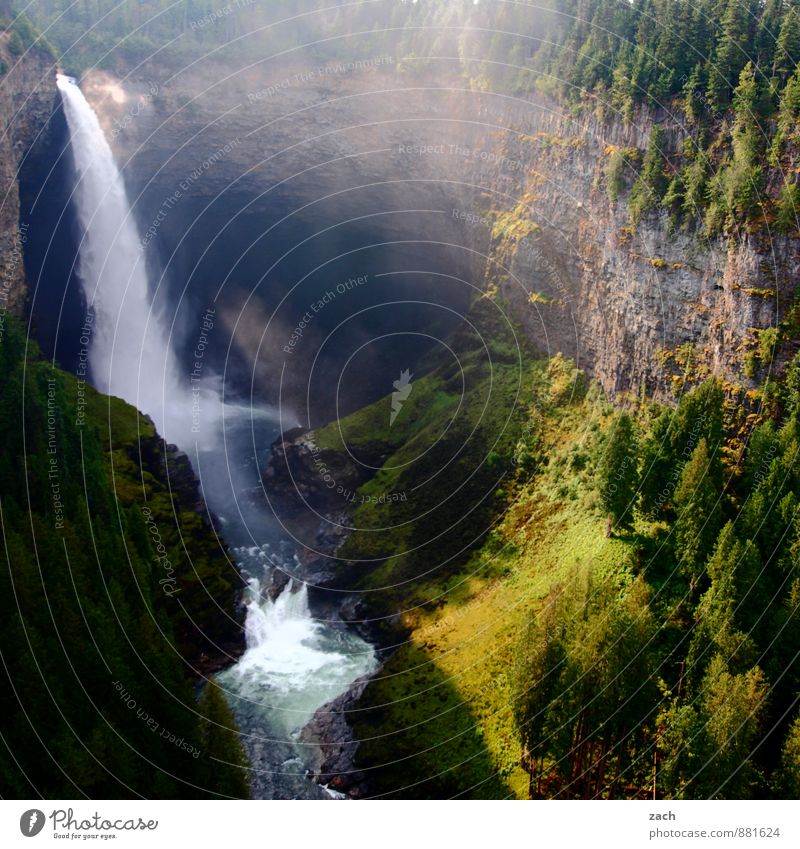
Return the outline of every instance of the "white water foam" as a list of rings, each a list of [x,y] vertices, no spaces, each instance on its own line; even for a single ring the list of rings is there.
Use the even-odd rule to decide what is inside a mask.
[[[57,84],[62,96],[78,179],[74,198],[82,233],[78,270],[86,300],[96,316],[88,356],[93,383],[103,392],[121,397],[152,417],[163,437],[189,451],[197,444],[205,469],[201,468],[203,489],[211,510],[225,509],[227,530],[247,536],[256,523],[251,512],[245,519],[238,499],[246,476],[241,463],[252,471],[251,488],[260,482],[258,463],[242,429],[249,421],[253,427],[277,421],[276,410],[221,404],[221,390],[210,382],[200,387],[204,442],[192,430],[192,406],[199,402],[179,375],[164,317],[153,307],[143,251],[121,175],[96,115],[73,79],[59,74]],[[302,728],[321,706],[345,692],[356,678],[374,671],[378,663],[371,646],[351,631],[314,620],[309,609],[307,585],[290,583],[274,601],[263,595],[258,577],[250,580],[246,622],[247,650],[239,662],[219,676],[237,713],[261,729],[265,724],[289,738]],[[266,577],[275,566],[265,555],[264,545],[238,549],[237,561],[252,574]],[[223,443],[223,423],[232,430]],[[328,796],[341,796],[328,789]],[[304,793],[293,784],[293,792]]]
[[[290,735],[303,727],[320,707],[345,692],[355,679],[374,671],[376,664],[374,653],[369,645],[355,634],[314,620],[309,611],[307,585],[291,581],[274,601],[261,593],[260,583],[254,579],[250,583],[246,622],[247,650],[236,666],[223,673],[222,680],[243,700],[267,710],[274,719],[274,723]]]

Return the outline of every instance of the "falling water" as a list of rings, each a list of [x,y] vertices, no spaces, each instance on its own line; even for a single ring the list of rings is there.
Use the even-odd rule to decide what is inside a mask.
[[[121,397],[153,417],[162,435],[192,453],[208,507],[221,518],[228,543],[241,545],[236,549],[238,565],[250,579],[246,623],[247,650],[239,663],[219,675],[237,716],[254,769],[254,787],[265,795],[285,797],[324,797],[325,792],[307,780],[301,750],[295,746],[297,733],[321,706],[347,690],[354,679],[373,671],[377,663],[371,646],[346,628],[316,621],[309,610],[307,585],[290,582],[275,601],[261,594],[272,570],[297,567],[296,559],[277,564],[264,553],[281,542],[260,500],[247,493],[261,493],[260,465],[263,460],[252,448],[256,443],[268,446],[279,434],[277,415],[270,411],[222,404],[216,387],[202,386],[206,441],[200,445],[191,429],[192,397],[179,375],[164,318],[153,306],[143,252],[120,171],[95,114],[73,79],[59,74],[57,83],[62,95],[77,175],[74,199],[82,234],[77,268],[87,302],[96,317],[88,357],[94,384],[105,393]],[[265,540],[261,545],[242,545],[255,534]]]
[[[243,702],[251,702],[268,708],[273,718],[273,725],[291,735],[303,727],[319,707],[345,692],[353,680],[374,670],[375,658],[369,645],[347,630],[330,628],[312,618],[308,604],[308,589],[305,583],[297,587],[292,580],[275,600],[262,596],[259,582],[254,580],[250,582],[246,624],[247,650],[237,665],[224,674],[224,680]]]
[[[94,315],[94,326],[89,353],[89,363],[94,384],[103,392],[123,398],[150,415],[163,435],[173,442],[190,429],[191,402],[189,393],[179,378],[164,318],[153,306],[149,288],[145,257],[122,177],[95,113],[72,78],[58,74],[57,85],[61,93],[77,176],[74,203],[82,233],[78,257],[78,272],[86,301]]]

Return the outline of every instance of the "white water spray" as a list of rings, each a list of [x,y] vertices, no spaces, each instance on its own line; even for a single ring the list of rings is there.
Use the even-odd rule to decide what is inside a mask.
[[[164,318],[153,306],[146,268],[146,261],[122,177],[95,113],[72,78],[58,74],[57,85],[61,93],[77,175],[74,201],[82,234],[77,269],[87,303],[95,316],[89,354],[93,382],[104,393],[121,397],[152,417],[161,433],[170,441],[186,444],[191,440],[192,403],[199,404],[179,377]],[[203,390],[204,414],[215,421],[218,416],[217,393]]]
[[[275,600],[262,597],[259,582],[254,580],[250,582],[250,597],[247,609],[246,628],[247,650],[238,663],[220,677],[242,699],[269,711],[276,725],[289,734],[303,727],[318,708],[345,692],[353,680],[375,670],[376,660],[372,648],[354,633],[325,626],[312,618],[308,604],[308,587],[302,583],[298,588],[292,580]]]

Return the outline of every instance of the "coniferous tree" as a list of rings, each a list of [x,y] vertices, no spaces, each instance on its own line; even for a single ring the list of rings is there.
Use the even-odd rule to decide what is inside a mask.
[[[783,85],[789,77],[796,72],[800,58],[800,12],[796,5],[790,5],[782,19],[774,53],[773,75],[778,85]]]
[[[208,782],[221,796],[240,799],[249,798],[248,762],[241,744],[233,715],[219,686],[210,680],[201,695],[199,706],[202,747],[202,755],[208,775]]]
[[[709,452],[707,440],[702,437],[682,472],[674,497],[676,516],[674,528],[675,548],[680,567],[689,579],[691,589],[696,588],[702,577],[706,559],[712,550],[721,522],[721,474],[717,455]]]
[[[733,103],[735,119],[732,134],[733,158],[721,178],[725,187],[727,211],[739,217],[748,217],[753,214],[762,196],[764,177],[761,159],[764,137],[759,121],[761,106],[760,94],[754,66],[749,61],[740,74],[739,83],[734,93]]]
[[[601,507],[608,516],[608,530],[609,536],[613,527],[624,529],[632,526],[636,492],[638,484],[638,443],[633,421],[629,414],[621,413],[611,427],[608,442],[604,449],[599,463],[597,483]]]
[[[631,191],[629,202],[629,207],[632,219],[636,223],[643,216],[658,206],[665,194],[669,184],[665,171],[664,155],[665,133],[662,127],[656,125],[651,133],[641,172]]]
[[[796,799],[800,798],[800,716],[798,714],[791,725],[783,746],[781,758],[781,765],[777,780],[777,790],[783,798]]]
[[[752,53],[751,40],[753,31],[752,24],[753,18],[751,4],[748,0],[728,0],[722,20],[722,30],[709,70],[708,98],[715,109],[722,109],[726,107],[741,72]]]
[[[564,627],[568,618],[558,600],[561,591],[559,587],[551,596],[554,600],[547,605],[541,617],[530,622],[519,645],[514,672],[514,683],[516,694],[513,704],[515,721],[523,746],[523,763],[530,776],[529,791],[530,798],[539,798],[542,792],[542,780],[545,770],[545,760],[551,748],[548,744],[548,736],[551,732],[552,707],[561,695],[561,678],[566,658],[566,651],[563,640]]]
[[[685,704],[674,702],[661,721],[665,727],[660,743],[663,755],[660,783],[663,792],[667,797],[699,799],[711,798],[728,799],[743,799],[759,797],[764,780],[752,759],[753,749],[764,726],[769,686],[764,673],[757,666],[741,674],[731,674],[723,658],[718,655],[711,660],[696,701]]]
[[[752,666],[757,658],[756,648],[751,633],[754,624],[762,613],[768,599],[760,583],[761,561],[755,548],[749,540],[743,543],[737,537],[733,523],[729,521],[721,532],[707,567],[710,584],[697,607],[695,628],[687,658],[687,680],[690,687],[702,678],[711,658],[716,654],[726,658],[727,665],[734,671],[745,671]]]
[[[678,459],[675,454],[670,436],[674,412],[664,407],[653,421],[652,425],[646,437],[642,442],[641,461],[640,509],[647,520],[654,521],[662,517],[672,500],[674,489],[674,475]]]

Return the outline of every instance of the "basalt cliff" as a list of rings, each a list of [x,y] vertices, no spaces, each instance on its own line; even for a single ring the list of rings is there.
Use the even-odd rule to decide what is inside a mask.
[[[0,65],[4,70],[0,80],[0,120],[2,124],[0,135],[0,309],[17,316],[24,315],[27,292],[24,261],[24,245],[27,239],[27,221],[20,221],[19,175],[31,151],[40,139],[47,125],[55,104],[54,59],[47,51],[35,48],[19,54],[9,49],[10,33],[0,33]]]

